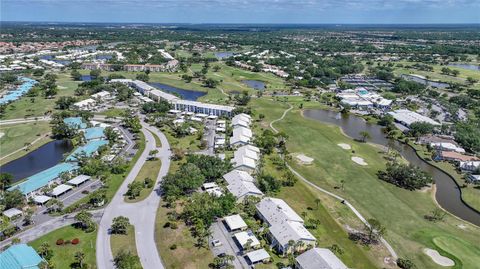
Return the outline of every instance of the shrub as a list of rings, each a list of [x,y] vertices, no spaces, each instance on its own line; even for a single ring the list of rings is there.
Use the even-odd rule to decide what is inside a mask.
[[[177,245],[176,244],[172,244],[170,247],[171,250],[175,250],[177,247]]]
[[[70,244],[72,242],[69,240],[65,240],[64,244]]]
[[[397,260],[397,264],[400,268],[405,269],[415,269],[416,267],[414,263],[411,260],[403,258],[398,258]]]
[[[170,228],[173,229],[177,229],[178,227],[177,223],[173,222],[170,224]]]
[[[78,244],[80,241],[78,238],[73,238],[75,239],[71,240],[71,243],[74,245]]]
[[[56,245],[63,245],[65,243],[63,239],[59,239],[56,241]]]

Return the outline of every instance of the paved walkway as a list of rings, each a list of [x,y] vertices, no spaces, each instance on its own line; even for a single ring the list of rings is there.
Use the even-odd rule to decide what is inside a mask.
[[[135,227],[136,246],[138,255],[142,264],[143,268],[149,268],[162,269],[164,268],[157,250],[155,239],[155,217],[160,202],[159,183],[169,170],[171,153],[169,144],[164,134],[160,132],[157,128],[149,126],[142,122],[142,132],[146,138],[146,144],[145,149],[106,209],[99,226],[96,245],[96,251],[97,265],[98,269],[109,269],[114,268],[113,257],[110,246],[110,235],[109,231],[114,217],[121,216],[126,216]],[[162,163],[156,182],[156,188],[145,200],[135,203],[126,203],[123,195],[127,192],[128,184],[134,180],[149,156],[149,152],[158,148],[159,152],[157,155],[160,159]],[[155,141],[151,131],[160,138],[162,147],[157,148]]]
[[[24,123],[34,122],[43,121],[50,121],[52,117],[48,116],[39,116],[39,117],[21,118],[14,119],[2,120],[0,121],[0,125],[6,125]]]
[[[355,207],[351,204],[345,199],[338,195],[324,189],[316,185],[304,177],[299,173],[293,169],[290,165],[287,164],[288,169],[303,181],[314,188],[332,197],[341,201],[351,209],[352,211],[365,225],[370,226],[368,222]],[[387,249],[394,260],[398,260],[398,256],[392,246],[382,237],[381,241]],[[289,105],[290,107],[286,110],[284,112],[280,118],[272,121],[270,124],[270,126],[275,133],[280,132],[275,128],[273,126],[273,124],[281,120],[283,120],[286,115],[293,107],[290,103]]]

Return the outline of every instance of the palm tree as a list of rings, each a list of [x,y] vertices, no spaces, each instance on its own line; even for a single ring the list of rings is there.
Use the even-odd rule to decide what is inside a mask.
[[[75,257],[76,262],[79,264],[80,268],[83,268],[83,263],[85,258],[85,254],[83,252],[79,251],[77,252],[76,252],[74,257]]]
[[[320,208],[319,207],[319,205],[321,201],[320,199],[316,198],[314,201],[316,205],[316,209]]]
[[[365,131],[363,131],[359,132],[359,133],[362,138],[361,141],[364,142],[366,142],[367,139],[371,138],[371,136],[369,132]]]

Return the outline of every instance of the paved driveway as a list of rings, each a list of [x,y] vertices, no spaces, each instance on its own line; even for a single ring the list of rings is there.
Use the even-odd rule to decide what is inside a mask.
[[[219,220],[213,224],[210,229],[211,229],[212,234],[209,241],[209,245],[211,246],[211,249],[215,256],[217,256],[221,253],[225,253],[231,255],[235,257],[233,264],[236,269],[246,268],[250,268],[241,254],[240,250],[234,241],[231,234],[230,234],[221,220]],[[215,247],[212,246],[211,241],[217,239],[223,244],[221,246]]]
[[[156,247],[154,229],[155,231],[155,220],[156,212],[160,202],[159,183],[167,173],[169,169],[171,152],[169,144],[164,134],[159,131],[156,127],[152,127],[142,122],[142,132],[146,138],[146,144],[145,149],[106,209],[99,226],[96,245],[97,267],[100,269],[109,269],[114,268],[113,257],[110,246],[110,235],[109,231],[113,218],[120,216],[126,216],[135,227],[137,252],[143,267],[148,268],[163,269],[164,267],[162,263]],[[149,152],[155,149],[159,150],[157,156],[162,162],[161,167],[156,182],[156,188],[145,200],[135,203],[128,203],[124,202],[124,195],[127,191],[129,183],[133,181],[149,156]],[[155,133],[161,140],[162,147],[157,149],[155,140],[151,132]]]

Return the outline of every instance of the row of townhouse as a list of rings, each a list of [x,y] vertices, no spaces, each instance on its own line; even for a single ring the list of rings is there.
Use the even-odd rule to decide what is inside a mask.
[[[233,128],[232,136],[230,139],[230,146],[235,147],[247,145],[252,142],[253,134],[250,128],[252,121],[251,116],[243,113],[237,115],[232,118],[231,124]]]
[[[138,80],[124,79],[113,79],[109,82],[114,83],[120,83],[125,84],[133,88],[143,95],[157,102],[163,100],[168,102],[173,105],[175,111],[176,110],[197,113],[216,116],[225,116],[230,117],[235,107],[225,105],[211,104],[200,102],[180,99],[180,98],[176,96],[166,92],[159,90],[142,81]]]
[[[123,70],[133,72],[143,72],[147,71],[154,72],[172,72],[176,71],[179,65],[179,61],[174,59],[169,61],[164,64],[127,64],[123,65]],[[82,69],[91,70],[95,70],[114,71],[116,64],[96,63],[82,63]]]

